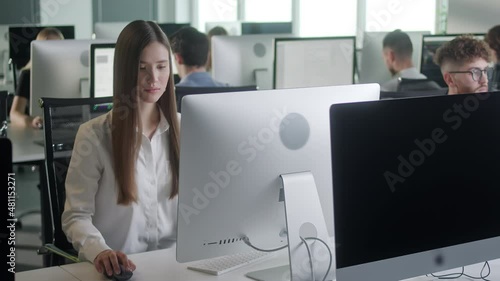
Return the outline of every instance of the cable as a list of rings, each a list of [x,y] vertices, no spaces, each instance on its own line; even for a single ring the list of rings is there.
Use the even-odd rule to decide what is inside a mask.
[[[315,277],[313,264],[313,260],[311,254],[309,246],[306,241],[301,235],[300,238],[306,247],[308,254],[310,264],[311,272],[311,280],[314,281],[316,280]]]
[[[305,237],[307,238],[300,237],[303,242],[304,242],[306,247],[307,247],[308,252],[311,263],[311,269],[313,269],[312,260],[312,256],[310,253],[309,245],[303,240],[316,240],[322,243],[327,249],[329,253],[329,265],[327,269],[326,273],[322,281],[325,281],[331,269],[333,261],[333,256],[330,248],[326,242],[319,238],[315,237]],[[255,250],[263,252],[273,252],[278,251],[284,249],[288,247],[288,244],[278,248],[272,249],[262,249],[252,245],[248,237],[243,235],[242,240],[246,245],[247,245]],[[316,279],[311,279],[314,280]]]
[[[439,279],[457,279],[463,276],[467,277],[471,279],[478,280],[490,281],[490,280],[486,278],[491,274],[491,269],[488,261],[484,262],[483,266],[480,272],[480,276],[478,277],[469,275],[464,273],[465,269],[466,268],[462,267],[462,271],[459,273],[452,273],[440,275],[432,274],[427,274],[427,276],[432,275],[430,276],[435,277]],[[482,275],[486,267],[488,269],[488,273],[486,275]]]
[[[265,249],[257,248],[256,246],[252,245],[248,237],[246,236],[242,237],[242,239],[245,244],[249,246],[255,250],[263,252],[275,252],[284,249],[288,247],[288,244],[285,245],[281,247],[273,249]]]
[[[330,248],[326,242],[319,238],[315,237],[307,237],[304,239],[309,240],[316,240],[322,243],[327,249],[329,253],[329,259],[330,257],[329,264],[329,265],[324,277],[322,281],[325,281],[328,276],[329,272],[330,272],[333,261],[333,256]]]

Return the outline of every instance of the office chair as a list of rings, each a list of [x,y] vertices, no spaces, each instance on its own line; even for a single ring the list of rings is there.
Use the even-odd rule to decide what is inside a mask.
[[[49,229],[48,234],[45,238],[44,245],[39,249],[38,254],[49,255],[49,259],[44,259],[44,266],[55,266],[65,264],[69,262],[78,262],[77,253],[67,239],[62,229],[61,216],[64,210],[65,196],[65,180],[72,153],[75,138],[80,125],[91,119],[106,113],[111,109],[112,101],[112,97],[104,97],[100,98],[40,98],[40,104],[43,108],[44,126],[45,153],[46,157],[45,164],[47,182],[46,187],[41,190],[42,198],[48,198],[48,204],[42,207],[42,217],[49,217],[52,219],[45,222],[42,226],[43,229]]]
[[[417,91],[438,90],[443,88],[436,82],[430,79],[415,79],[405,78],[399,77],[398,80],[397,92],[412,91]]]
[[[241,86],[219,87],[196,87],[176,86],[175,91],[176,95],[177,107],[178,112],[181,113],[181,107],[182,103],[181,102],[184,96],[189,95],[198,94],[217,93],[230,92],[249,91],[253,91],[258,89],[257,85],[249,85],[245,86]]]
[[[381,91],[380,94],[380,99],[387,99],[408,98],[422,97],[429,96],[440,96],[447,95],[448,89],[446,88],[441,88],[439,89],[430,90],[422,91],[423,90],[417,91],[405,91],[397,92],[399,91],[394,92],[390,91]]]
[[[8,106],[8,98],[9,96],[7,91],[0,91],[0,137],[6,137],[7,131],[7,126]]]

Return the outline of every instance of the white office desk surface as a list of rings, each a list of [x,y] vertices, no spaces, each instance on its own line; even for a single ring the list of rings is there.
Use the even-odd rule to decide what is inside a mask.
[[[43,146],[34,142],[35,140],[39,141],[43,141],[44,135],[43,129],[41,130],[30,128],[23,128],[15,127],[10,124],[7,130],[7,137],[11,140],[12,144],[13,156],[13,162],[14,164],[18,163],[40,161],[44,160],[45,154]]]
[[[15,274],[15,281],[31,281],[35,280],[40,281],[79,281],[78,279],[60,267],[55,266],[53,267],[49,267],[33,270],[19,272]]]
[[[215,276],[208,274],[187,269],[187,266],[192,263],[179,263],[176,261],[175,246],[169,249],[153,251],[137,254],[129,255],[129,259],[133,261],[137,267],[130,281],[140,281],[144,280],[151,281],[176,281],[187,280],[191,281],[212,280],[237,281],[238,280],[252,280],[243,275],[248,272],[283,265],[288,263],[288,254],[287,250],[282,250],[269,257],[251,264],[219,276]],[[60,266],[65,270],[82,281],[88,281],[107,280],[103,275],[98,273],[93,264],[86,262],[71,264]]]

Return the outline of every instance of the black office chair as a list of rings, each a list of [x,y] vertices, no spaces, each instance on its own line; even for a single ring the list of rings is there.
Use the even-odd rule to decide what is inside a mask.
[[[7,91],[0,91],[0,137],[5,137],[7,133],[7,127],[8,107],[8,97],[9,95]]]
[[[439,89],[423,91],[400,91],[402,92],[382,91],[380,93],[380,100],[387,99],[410,98],[422,97],[431,96],[440,96],[447,95],[448,89],[446,88],[441,88]]]
[[[436,82],[430,79],[415,79],[405,78],[399,77],[398,80],[397,92],[412,91],[418,91],[439,90],[443,88]]]
[[[45,153],[46,157],[45,164],[47,180],[47,187],[42,189],[42,198],[48,198],[49,203],[42,207],[42,216],[46,217],[50,215],[51,220],[46,221],[42,228],[51,230],[51,237],[45,237],[44,245],[40,248],[39,253],[49,255],[49,259],[45,259],[45,266],[55,266],[65,264],[71,262],[78,262],[77,253],[68,241],[62,229],[61,216],[64,210],[65,196],[65,181],[68,168],[70,162],[75,138],[80,125],[91,119],[106,113],[111,109],[112,103],[112,97],[105,97],[101,98],[83,98],[79,99],[69,98],[41,98],[40,103],[43,108],[45,145]]]
[[[255,85],[249,85],[245,86],[241,86],[219,87],[196,87],[176,86],[175,91],[176,95],[177,107],[179,114],[181,111],[182,100],[184,96],[189,95],[198,94],[217,93],[230,92],[249,91],[253,91],[259,88]]]

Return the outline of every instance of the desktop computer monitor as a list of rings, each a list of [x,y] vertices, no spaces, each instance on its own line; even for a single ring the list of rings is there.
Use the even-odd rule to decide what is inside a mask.
[[[205,25],[205,33],[207,33],[213,28],[219,26],[224,28],[228,33],[228,35],[235,36],[242,35],[241,21],[228,21],[226,22],[206,22]]]
[[[392,78],[390,73],[385,63],[383,55],[383,39],[389,32],[365,32],[363,35],[363,45],[361,53],[360,64],[359,83],[384,83]],[[422,36],[431,33],[427,31],[409,31],[411,32],[406,32],[409,36],[413,46],[413,53],[412,58],[414,65],[417,69],[420,69],[419,63],[420,64]]]
[[[96,22],[94,25],[94,33],[95,39],[109,39],[114,40],[116,41],[118,37],[121,32],[129,22]]]
[[[452,40],[461,34],[448,34],[446,35],[424,35],[422,38],[420,62],[420,72],[425,75],[430,79],[438,83],[442,87],[448,87],[444,80],[439,66],[434,63],[433,58],[435,54],[437,49],[445,43]],[[484,34],[475,34],[474,37],[480,40],[484,40]]]
[[[188,27],[191,26],[190,23],[158,23],[158,25],[161,29],[166,35],[169,38],[176,32],[180,29],[184,27]]]
[[[70,25],[66,26],[9,26],[9,54],[13,64],[19,69],[25,66],[30,59],[30,54],[31,42],[36,39],[36,37],[41,30],[47,27],[53,27],[59,29],[63,35],[65,39],[75,39],[75,27]]]
[[[196,95],[189,95],[183,98],[182,108],[178,210],[177,257],[178,262],[186,262],[253,250],[242,241],[242,236],[248,237],[254,245],[264,248],[276,248],[285,244],[287,239],[284,204],[280,201],[282,184],[279,177],[286,174],[308,171],[313,175],[320,198],[318,204],[308,208],[318,208],[325,219],[323,226],[328,235],[333,235],[333,218],[329,123],[329,108],[331,104],[361,101],[378,100],[380,89],[378,84],[302,88]],[[285,187],[284,196],[288,192]]]
[[[284,35],[263,34],[260,35],[222,36],[214,36],[211,41],[212,69],[212,74],[215,79],[221,82],[228,83],[233,86],[257,85],[260,90],[268,90],[273,88],[273,73],[274,39],[282,37],[291,37]]]
[[[241,22],[241,31],[243,35],[252,34],[292,34],[293,32],[292,26],[292,22]]]
[[[94,43],[111,43],[113,42],[102,40],[46,40],[42,41],[32,41],[31,51],[32,65],[30,80],[31,97],[30,98],[30,116],[42,116],[42,109],[39,105],[39,97],[46,97],[73,98],[90,97],[89,80],[89,57],[90,45]]]
[[[500,100],[500,93],[476,94],[400,99],[344,105],[332,105],[331,110],[331,142],[337,277],[337,281],[366,280],[367,275],[371,281],[399,280],[500,258],[500,205],[497,200],[500,196],[500,178],[498,174],[500,167],[500,136],[498,127]]]
[[[354,83],[355,57],[355,36],[350,37],[335,37],[313,38],[278,38],[275,40],[274,71],[274,89],[304,87],[346,85]]]
[[[115,43],[92,43],[90,46],[90,97],[98,97],[113,96],[113,77],[114,55]]]

